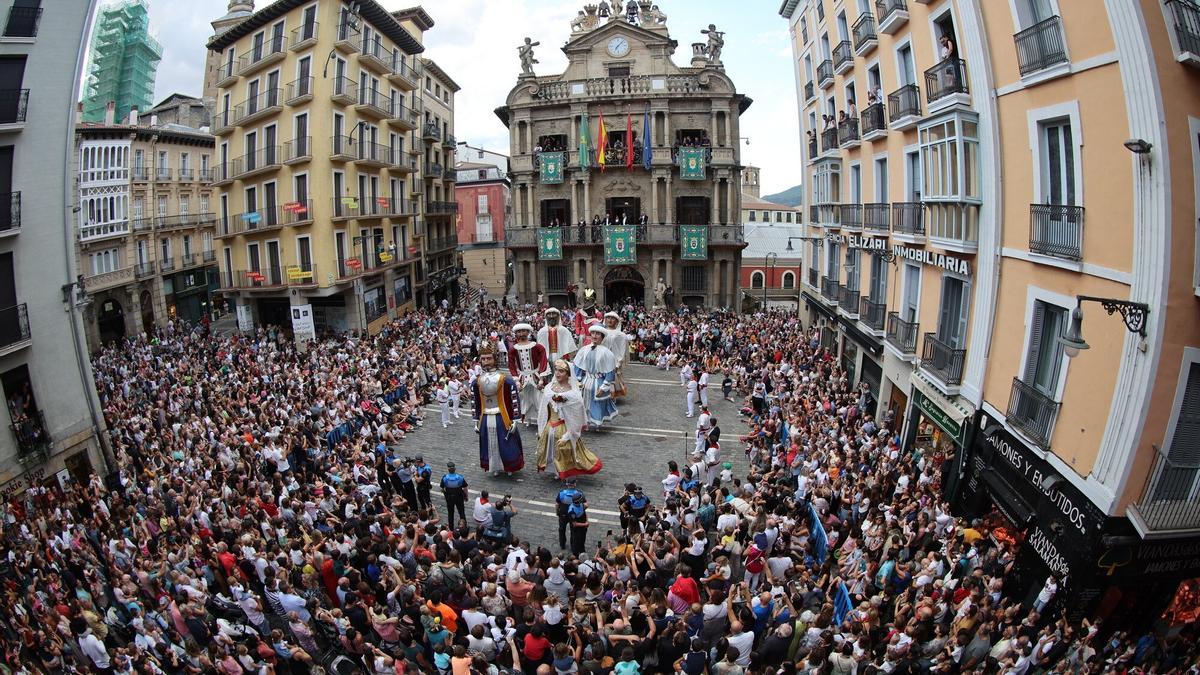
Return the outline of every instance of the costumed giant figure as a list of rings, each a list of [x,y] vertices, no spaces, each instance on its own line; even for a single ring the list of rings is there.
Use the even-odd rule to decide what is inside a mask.
[[[560,359],[570,360],[571,355],[576,351],[576,345],[571,330],[562,324],[562,314],[557,308],[549,307],[544,311],[545,325],[538,329],[536,341],[543,347],[550,364]]]
[[[604,344],[613,353],[616,366],[616,378],[614,384],[614,397],[621,398],[627,395],[626,384],[623,377],[623,369],[628,358],[630,338],[622,331],[620,316],[615,312],[608,312],[604,315],[603,324],[607,332]]]
[[[527,428],[536,418],[540,398],[540,390],[543,384],[550,377],[550,369],[545,348],[530,339],[534,329],[527,323],[519,323],[513,326],[514,340],[507,350],[509,372],[518,381],[521,417]]]
[[[479,359],[483,370],[475,380],[473,389],[476,421],[475,429],[479,436],[480,467],[485,471],[512,473],[524,467],[524,456],[520,434],[516,426],[519,398],[517,381],[510,374],[497,370],[495,346],[489,341],[479,347]]]
[[[589,329],[590,343],[582,347],[577,353],[573,362],[574,374],[582,382],[582,396],[585,406],[588,424],[597,428],[617,416],[617,407],[612,397],[616,375],[616,361],[614,355],[603,343],[609,333],[602,325],[594,324]]]
[[[577,381],[571,374],[571,366],[564,360],[557,360],[554,364],[553,379],[543,390],[538,412],[538,441],[537,464],[538,472],[549,469],[559,480],[582,474],[594,474],[602,468],[602,463],[585,445],[581,437],[586,417],[584,401]]]

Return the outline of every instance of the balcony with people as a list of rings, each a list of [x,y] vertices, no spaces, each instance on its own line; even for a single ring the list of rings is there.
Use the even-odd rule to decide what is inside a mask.
[[[943,35],[940,39],[944,56],[941,61],[925,71],[925,89],[930,115],[955,105],[970,106],[971,102],[968,85],[965,61],[958,57],[956,48],[947,36]]]
[[[3,389],[8,408],[12,438],[17,450],[17,460],[28,467],[39,464],[47,459],[51,451],[52,441],[43,412],[39,407],[34,394],[28,368],[23,364],[0,374],[0,385]],[[20,328],[15,325],[7,328],[10,332]]]
[[[843,111],[839,112],[839,119],[837,127],[837,132],[838,148],[849,149],[859,147],[861,143],[859,122],[859,118],[855,115],[854,104],[852,100],[849,104],[849,111]]]
[[[705,148],[705,161],[709,162],[713,161],[713,152],[712,141],[706,129],[679,129],[675,133],[671,150],[671,161],[676,165],[679,161],[679,151],[683,148]],[[619,134],[624,137],[624,130]],[[635,146],[640,145],[635,142]]]
[[[885,138],[888,131],[888,127],[884,105],[878,98],[875,91],[868,91],[868,106],[864,108],[860,116],[860,128],[863,141],[869,141]]]

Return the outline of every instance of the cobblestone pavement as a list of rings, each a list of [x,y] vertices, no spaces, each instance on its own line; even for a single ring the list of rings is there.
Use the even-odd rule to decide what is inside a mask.
[[[623,485],[632,482],[641,485],[657,507],[662,505],[661,481],[667,473],[667,462],[674,458],[683,468],[690,463],[690,453],[695,444],[695,418],[686,418],[685,392],[680,385],[678,370],[663,372],[651,366],[630,365],[626,377],[629,394],[619,406],[620,416],[600,431],[585,431],[584,442],[604,463],[600,473],[578,477],[578,485],[589,501],[589,549],[610,530],[619,530],[617,500],[623,493]],[[440,409],[435,405],[427,407],[424,427],[404,439],[397,450],[406,455],[421,453],[434,469],[433,501],[440,515],[445,516],[445,504],[436,485],[445,471],[446,461],[453,461],[467,479],[471,493],[466,508],[468,520],[478,489],[487,489],[494,500],[510,493],[518,511],[513,527],[515,536],[557,550],[557,521],[553,503],[561,483],[536,471],[536,425],[520,428],[527,468],[511,476],[486,474],[479,468],[477,440],[467,400],[451,426],[443,429],[440,423]],[[718,376],[713,374],[710,389],[710,411],[718,417],[722,431],[722,460],[734,462],[734,476],[745,476],[749,467],[737,438],[746,431],[736,404],[722,400]]]

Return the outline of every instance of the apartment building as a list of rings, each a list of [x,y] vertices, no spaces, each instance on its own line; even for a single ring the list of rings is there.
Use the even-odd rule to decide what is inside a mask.
[[[570,60],[565,72],[549,74],[521,73],[498,114],[509,129],[515,220],[506,232],[506,243],[513,256],[517,299],[532,303],[539,295],[560,308],[573,300],[568,287],[596,288],[601,304],[641,303],[652,307],[658,279],[671,288],[674,303],[700,307],[735,307],[740,295],[738,278],[744,241],[741,216],[740,116],[753,102],[738,91],[720,60],[720,50],[710,51],[704,43],[693,44],[687,65],[677,65],[673,58],[678,42],[672,38],[664,15],[642,1],[642,13],[632,24],[617,12],[606,18],[586,13],[577,19],[562,50]]]
[[[214,170],[220,287],[236,308],[242,330],[267,323],[292,328],[300,340],[320,330],[377,330],[391,317],[414,306],[417,289],[430,277],[420,265],[424,248],[421,194],[444,182],[420,176],[425,149],[439,139],[423,139],[425,108],[421,32],[433,25],[422,9],[391,15],[373,0],[356,2],[277,0],[219,33],[208,42],[209,50],[220,54],[212,129],[217,138]]]
[[[990,3],[979,0],[786,0],[779,11],[790,23],[814,237],[807,244],[808,266],[820,274],[803,281],[809,320],[823,325],[823,339],[862,388],[902,424],[904,443],[925,447],[941,462],[942,487],[956,512],[1005,528],[1023,543],[1003,591],[1025,603],[1051,574],[1061,580],[1055,611],[1105,616],[1114,628],[1157,619],[1182,579],[1200,576],[1200,475],[1194,421],[1200,417],[1197,215],[1200,198],[1200,8],[1191,0],[1077,3],[1037,0]]]
[[[8,2],[0,40],[0,385],[5,401],[0,418],[0,490],[5,500],[25,500],[26,488],[62,481],[85,480],[90,472],[106,473],[102,436],[103,426],[84,339],[80,308],[88,301],[77,280],[74,256],[75,228],[70,206],[76,201],[71,142],[75,108],[82,77],[84,42],[95,6],[90,2]]]
[[[456,171],[455,166],[456,139],[454,133],[454,95],[460,88],[434,61],[421,57],[424,79],[422,94],[424,104],[421,137],[424,148],[421,171],[423,195],[424,237],[424,279],[418,279],[418,302],[423,304],[457,303],[463,291],[460,278],[463,272],[458,253],[458,236],[459,206],[455,196]],[[397,13],[398,17],[421,26],[433,23],[410,11]]]
[[[504,234],[511,217],[511,185],[508,175],[508,156],[460,143],[456,170],[457,180],[455,193],[459,216],[457,226],[460,256],[466,277],[463,285],[486,289],[490,299],[498,299],[507,292],[510,279],[509,258],[505,244]]]
[[[753,307],[784,307],[797,310],[802,302],[800,281],[807,230],[803,222],[802,209],[767,201],[757,196],[759,171],[756,167],[746,167],[743,171],[743,185],[745,190],[741,196],[741,220],[743,224],[746,247],[742,252],[739,284],[742,291],[741,306],[746,309]]]
[[[94,350],[113,340],[153,330],[170,322],[196,323],[212,313],[218,280],[214,239],[216,221],[212,189],[214,138],[205,131],[177,124],[157,124],[158,119],[137,116],[136,110],[122,125],[114,123],[111,117],[100,124],[80,123],[76,128],[78,195],[76,259],[91,302],[84,311],[88,345]]]

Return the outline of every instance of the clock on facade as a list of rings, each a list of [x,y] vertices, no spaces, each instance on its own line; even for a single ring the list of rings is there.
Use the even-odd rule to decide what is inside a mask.
[[[628,54],[630,50],[630,45],[627,39],[621,36],[615,36],[607,44],[607,50],[610,55],[614,57],[622,57]]]

